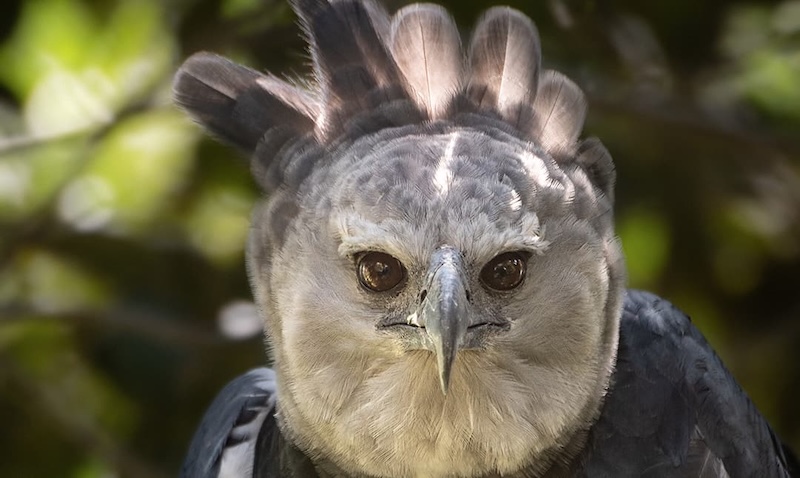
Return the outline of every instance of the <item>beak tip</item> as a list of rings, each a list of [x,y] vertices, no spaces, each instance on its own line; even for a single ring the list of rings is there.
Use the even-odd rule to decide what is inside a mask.
[[[438,371],[440,385],[443,395],[447,394],[456,355],[463,341],[469,323],[467,305],[464,266],[459,252],[450,246],[443,246],[433,254],[426,286],[426,295],[419,311],[420,323],[425,327],[427,347],[434,354]]]
[[[448,390],[451,377],[451,373],[455,360],[455,353],[445,355],[440,355],[437,365],[440,385],[443,395],[447,395]]]
[[[440,384],[443,395],[447,395],[449,384],[449,376],[445,376],[444,374],[441,374],[439,378],[440,378]]]

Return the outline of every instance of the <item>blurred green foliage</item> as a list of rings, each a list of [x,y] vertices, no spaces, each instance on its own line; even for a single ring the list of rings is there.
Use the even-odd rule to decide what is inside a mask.
[[[199,49],[213,50],[257,67],[293,75],[305,71],[304,48],[287,3],[281,0],[13,0],[0,5],[0,413],[1,477],[173,476],[202,411],[218,388],[237,373],[269,361],[242,303],[250,298],[242,260],[251,206],[260,197],[242,160],[207,139],[170,104],[170,78],[182,58]],[[587,90],[590,101],[589,133],[600,136],[614,155],[618,170],[618,230],[626,250],[631,285],[659,292],[690,313],[751,396],[786,440],[800,448],[800,193],[800,0],[637,3],[631,0],[550,0],[543,2],[508,1],[535,18],[543,39],[546,65],[566,71]],[[491,3],[483,0],[444,1],[465,28]]]

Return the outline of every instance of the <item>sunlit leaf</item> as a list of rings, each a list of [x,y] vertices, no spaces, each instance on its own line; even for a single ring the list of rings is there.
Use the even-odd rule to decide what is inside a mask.
[[[167,27],[163,3],[151,0],[126,0],[118,3],[101,35],[98,39],[97,62],[118,91],[113,104],[118,108],[129,102],[140,99],[143,93],[147,92],[170,75],[176,51],[174,41]]]
[[[117,232],[128,232],[140,230],[150,224],[163,210],[164,204],[185,183],[192,160],[198,132],[179,112],[171,110],[146,112],[121,122],[102,140],[86,169],[67,186],[59,199],[58,209],[60,217],[75,228],[84,231],[104,229]]]
[[[110,98],[113,94],[113,87],[98,69],[92,68],[76,72],[61,68],[54,67],[36,83],[29,96],[24,109],[24,116],[28,133],[36,138],[47,138],[100,127],[109,123],[114,119],[115,112],[111,107]]]
[[[22,10],[11,39],[0,50],[0,77],[20,98],[26,98],[41,78],[47,75],[54,70],[77,70],[90,64],[93,45],[97,38],[99,26],[92,12],[85,2],[78,0],[39,0],[23,2]]]
[[[0,71],[0,79],[14,91],[22,101],[28,132],[37,137],[49,137],[101,126],[110,123],[119,111],[132,102],[141,100],[143,95],[168,75],[175,48],[164,21],[163,8],[158,2],[143,0],[120,1],[114,8],[104,24],[98,20],[99,15],[80,0],[39,0],[34,2],[25,2],[20,21],[10,41],[0,51],[0,61],[4,66]]]
[[[74,261],[47,251],[35,249],[28,249],[15,255],[15,261],[0,273],[0,303],[10,303],[19,302],[37,312],[51,314],[98,309],[104,307],[110,299],[108,287],[97,277]]]
[[[786,52],[769,50],[763,50],[749,57],[744,65],[746,69],[743,78],[744,94],[762,109],[776,116],[800,119],[800,63],[800,44],[795,50]]]
[[[237,181],[235,177],[220,176],[210,177],[199,193],[187,214],[186,221],[186,229],[191,244],[210,259],[223,264],[228,264],[241,258],[249,229],[251,209],[257,198],[247,182]]]

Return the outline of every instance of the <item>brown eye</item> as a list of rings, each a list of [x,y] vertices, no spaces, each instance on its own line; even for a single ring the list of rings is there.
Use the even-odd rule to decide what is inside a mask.
[[[498,255],[485,265],[480,274],[481,281],[489,288],[500,291],[507,291],[518,287],[523,281],[526,271],[526,263],[524,254],[519,252],[509,252]]]
[[[395,287],[402,282],[406,275],[406,270],[399,260],[385,253],[379,252],[367,252],[358,259],[357,270],[358,277],[360,284],[369,290],[376,292],[382,292],[387,291]]]

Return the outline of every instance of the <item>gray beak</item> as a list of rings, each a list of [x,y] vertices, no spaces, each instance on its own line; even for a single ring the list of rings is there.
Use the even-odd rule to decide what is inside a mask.
[[[457,250],[449,246],[443,246],[433,253],[424,291],[424,296],[418,314],[419,326],[424,327],[427,334],[426,347],[436,355],[440,381],[443,393],[447,393],[451,372],[457,352],[462,345],[470,322],[468,315],[468,292],[461,255]]]

